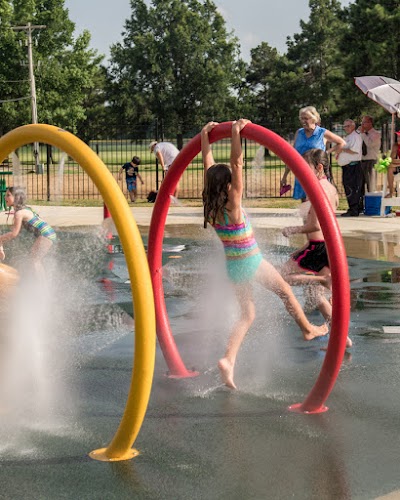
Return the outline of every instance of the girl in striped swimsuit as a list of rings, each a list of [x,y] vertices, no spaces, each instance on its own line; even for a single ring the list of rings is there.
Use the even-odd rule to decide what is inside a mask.
[[[232,123],[230,167],[224,164],[215,164],[208,136],[217,123],[211,122],[204,126],[201,133],[202,154],[205,173],[205,182],[203,194],[204,212],[204,227],[210,222],[224,245],[228,275],[233,283],[240,308],[240,316],[232,330],[224,357],[220,359],[218,365],[223,382],[229,387],[236,389],[234,381],[234,368],[237,355],[243,339],[255,318],[255,306],[252,294],[252,280],[254,279],[279,296],[287,309],[301,329],[305,341],[327,334],[327,325],[316,326],[309,323],[289,284],[285,281],[274,267],[263,258],[254,236],[250,222],[241,205],[243,188],[242,179],[243,160],[240,136],[241,131],[250,121],[242,119]]]
[[[26,199],[25,189],[17,187],[9,187],[6,192],[5,198],[7,206],[14,209],[14,219],[11,231],[0,236],[0,245],[17,237],[22,227],[33,233],[36,238],[31,250],[31,255],[35,269],[43,275],[44,271],[41,260],[48,252],[56,240],[56,234],[53,228],[39,217],[33,210],[25,205]],[[4,251],[2,257],[4,260]]]

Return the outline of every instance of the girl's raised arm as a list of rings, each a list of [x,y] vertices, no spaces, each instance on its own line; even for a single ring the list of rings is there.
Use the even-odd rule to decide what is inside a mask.
[[[208,135],[211,130],[219,123],[215,122],[208,122],[203,128],[201,132],[201,142],[202,156],[204,168],[205,173],[211,166],[215,164],[210,144]]]
[[[249,123],[251,123],[250,120],[245,119],[241,119],[232,123],[232,129],[231,150],[230,163],[232,171],[232,188],[240,193],[241,197],[242,185],[242,176],[243,158],[241,142],[240,134],[244,127]]]

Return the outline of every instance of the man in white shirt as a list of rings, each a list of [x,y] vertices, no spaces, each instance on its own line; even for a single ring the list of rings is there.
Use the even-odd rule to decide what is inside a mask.
[[[348,211],[342,215],[343,217],[358,216],[362,205],[362,187],[363,177],[361,168],[362,148],[362,139],[361,134],[356,131],[356,125],[354,121],[350,119],[345,119],[343,126],[347,135],[344,138],[346,143],[337,159],[338,163],[342,168],[342,179],[349,207]]]
[[[363,151],[361,165],[364,179],[363,180],[363,185],[362,194],[365,195],[365,183],[368,192],[375,190],[376,184],[376,170],[373,168],[377,161],[380,153],[381,143],[381,133],[373,128],[373,118],[367,114],[362,119],[360,130],[363,141]]]
[[[150,143],[149,147],[152,153],[154,153],[158,160],[162,168],[165,175],[167,174],[169,168],[172,164],[176,157],[179,153],[179,150],[170,142],[160,142],[154,141]],[[178,197],[179,183],[178,183],[175,190],[174,195],[175,199]]]

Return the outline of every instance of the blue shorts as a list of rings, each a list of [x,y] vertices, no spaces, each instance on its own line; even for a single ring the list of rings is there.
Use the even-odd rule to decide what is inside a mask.
[[[261,252],[258,253],[242,259],[227,259],[226,263],[228,275],[231,281],[235,283],[242,283],[251,281],[254,277],[259,266],[263,258]]]
[[[137,183],[136,179],[128,179],[126,180],[127,186],[128,191],[132,191],[137,189]]]

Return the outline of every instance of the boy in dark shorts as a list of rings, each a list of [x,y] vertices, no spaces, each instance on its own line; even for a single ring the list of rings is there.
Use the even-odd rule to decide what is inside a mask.
[[[131,202],[135,202],[136,197],[137,193],[137,177],[141,182],[143,186],[144,182],[141,177],[139,173],[140,157],[134,156],[131,161],[124,164],[119,171],[118,176],[118,180],[121,180],[122,174],[125,169],[126,181],[129,197]]]

